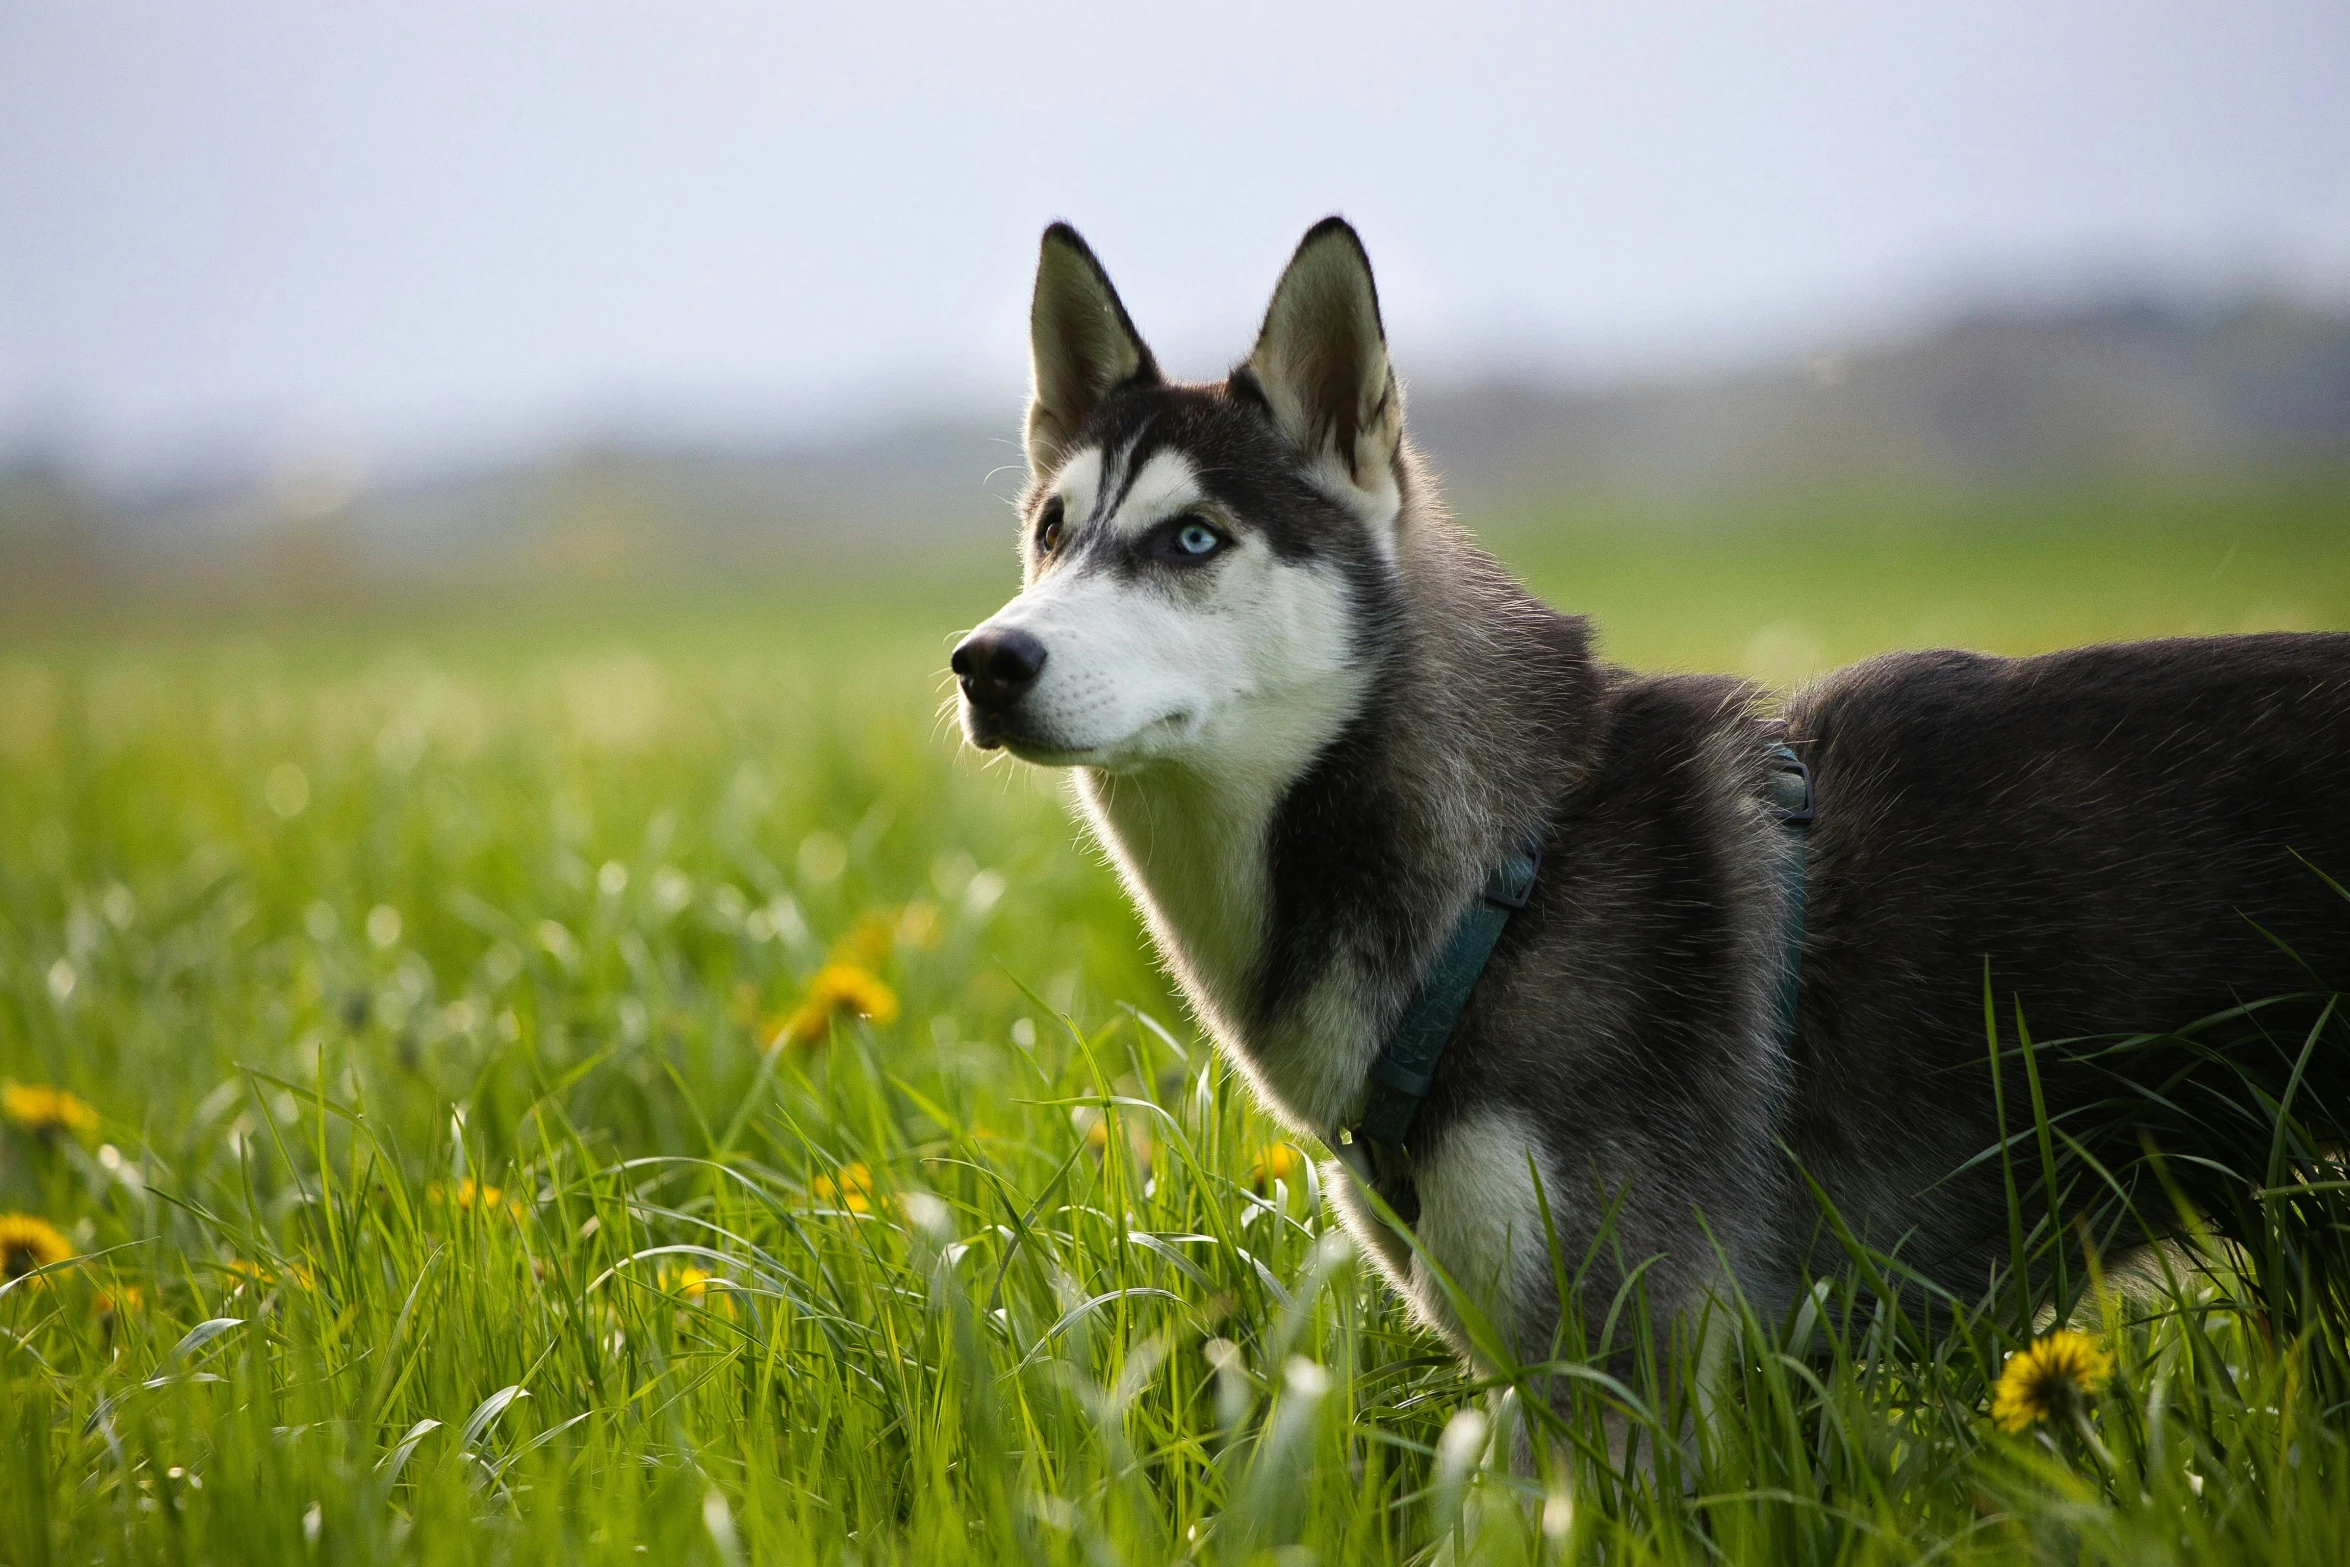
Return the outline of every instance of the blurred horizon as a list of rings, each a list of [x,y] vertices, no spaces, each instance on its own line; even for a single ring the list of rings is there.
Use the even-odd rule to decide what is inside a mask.
[[[2192,522],[2196,530],[2350,527],[2350,315],[2264,295],[2196,304],[2127,297],[2051,309],[1966,314],[1909,335],[1769,358],[1739,370],[1582,381],[1492,371],[1474,379],[1407,382],[1407,427],[1456,511],[1499,544],[1530,534],[1725,527],[2002,532],[2033,516],[2104,531]],[[329,456],[222,466],[147,489],[113,485],[54,451],[0,455],[0,607],[209,606],[496,597],[526,591],[804,583],[884,568],[903,577],[1007,567],[1006,522],[1025,475],[1016,391],[993,401],[838,435],[724,439],[639,428],[386,479]]]

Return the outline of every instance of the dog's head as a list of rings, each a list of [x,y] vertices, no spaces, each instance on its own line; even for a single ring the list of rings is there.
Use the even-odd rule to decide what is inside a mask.
[[[1401,397],[1389,364],[1372,276],[1355,231],[1334,217],[1308,232],[1277,286],[1254,350],[1224,382],[1193,386],[1166,381],[1093,253],[1073,229],[1057,223],[1044,234],[1032,308],[1033,393],[1025,428],[1031,483],[1022,505],[1023,591],[954,649],[964,727],[972,743],[1046,764],[1124,769],[1165,761],[1294,772],[1359,706],[1391,586],[1408,469],[1401,449]]]

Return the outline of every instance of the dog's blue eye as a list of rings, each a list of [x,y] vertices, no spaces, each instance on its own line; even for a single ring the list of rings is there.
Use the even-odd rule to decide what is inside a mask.
[[[1194,522],[1185,525],[1175,534],[1175,543],[1179,551],[1189,556],[1202,557],[1209,555],[1221,546],[1223,540],[1216,531],[1202,523]]]

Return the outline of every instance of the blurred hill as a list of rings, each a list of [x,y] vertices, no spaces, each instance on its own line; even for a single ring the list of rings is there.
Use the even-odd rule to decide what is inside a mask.
[[[2350,317],[2270,300],[2203,309],[2144,303],[1966,316],[1903,341],[1832,350],[1732,374],[1654,383],[1570,386],[1506,382],[1411,387],[1410,425],[1469,519],[1553,511],[1701,518],[1762,496],[2101,483],[2139,489],[2288,470],[2339,472],[2350,526]],[[344,591],[501,591],[518,585],[791,579],[864,563],[899,569],[998,543],[1023,475],[1012,407],[969,420],[926,420],[828,444],[718,449],[617,440],[498,467],[373,484],[331,461],[291,462],[159,492],[116,493],[48,453],[30,453],[0,468],[0,600],[276,598]]]
[[[1567,390],[1497,384],[1414,397],[1410,423],[1464,497],[1508,498],[1580,492],[1610,500],[1702,502],[1729,494],[1851,486],[2037,484],[2113,478],[2151,482],[2350,459],[2350,318],[2263,301],[2203,312],[2138,302],[2058,313],[1976,315],[1901,344],[1815,354],[1800,362],[1697,383]]]

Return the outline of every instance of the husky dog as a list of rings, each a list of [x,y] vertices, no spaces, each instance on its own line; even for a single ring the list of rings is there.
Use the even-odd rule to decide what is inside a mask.
[[[1546,1355],[1561,1320],[1551,1246],[1576,1267],[1608,1223],[1585,1288],[1604,1309],[1626,1269],[1642,1264],[1652,1312],[1698,1308],[1729,1269],[1765,1311],[1797,1299],[1820,1245],[1816,1181],[1856,1233],[1946,1278],[1979,1286],[2003,1251],[2005,1206],[1995,1167],[1951,1177],[1997,1138],[1984,1033],[1984,980],[2021,1000],[2037,1037],[2170,1028],[2254,996],[2311,987],[2279,942],[2350,986],[2350,907],[2309,866],[2350,876],[2350,635],[2267,635],[2098,647],[2019,660],[1948,651],[1889,655],[1831,674],[1774,713],[1763,692],[1732,677],[1634,674],[1597,661],[1585,622],[1540,603],[1449,519],[1409,442],[1367,258],[1353,229],[1333,217],[1304,236],[1247,358],[1219,384],[1169,382],[1083,239],[1059,223],[1045,231],[1033,298],[1022,592],[954,649],[968,740],[1073,773],[1080,802],[1201,1021],[1281,1122],[1342,1149],[1373,1091],[1373,1066],[1495,868],[1535,844],[1540,872],[1469,991],[1403,1142],[1331,1173],[1342,1218],[1428,1323],[1471,1352],[1456,1290],[1528,1361]],[[1817,802],[1808,842],[1782,825],[1783,746],[1809,766]],[[1800,960],[1800,1007],[1782,1017],[1782,986]],[[1413,1235],[1409,1245],[1364,1197],[1368,1185]]]

